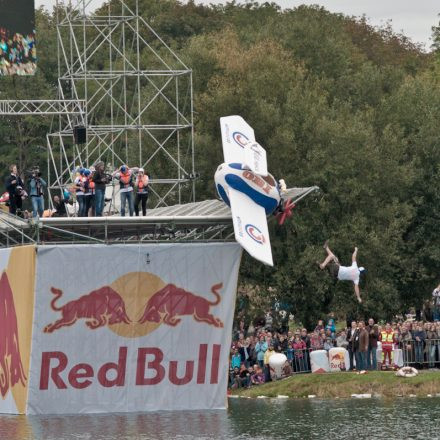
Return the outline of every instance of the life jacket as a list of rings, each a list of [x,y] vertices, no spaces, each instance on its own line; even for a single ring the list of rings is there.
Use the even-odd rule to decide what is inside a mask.
[[[382,330],[381,335],[382,348],[392,348],[392,347],[394,340],[394,331],[389,332],[389,334],[387,331],[383,331]]]
[[[94,194],[94,188],[95,184],[94,183],[91,179],[91,177],[83,176],[82,176],[81,180],[81,184],[84,189],[84,195],[90,195]]]
[[[145,193],[147,188],[148,182],[148,176],[145,175],[141,178],[137,177],[137,186],[140,193]]]
[[[129,170],[125,173],[120,172],[120,180],[121,186],[122,188],[126,188],[131,185],[132,179],[132,174],[130,170]]]

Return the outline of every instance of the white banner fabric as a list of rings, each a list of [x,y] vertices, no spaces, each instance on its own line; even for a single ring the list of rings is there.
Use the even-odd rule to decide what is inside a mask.
[[[32,339],[31,372],[27,412],[31,414],[114,412],[225,408],[231,334],[241,250],[237,243],[197,243],[189,244],[102,245],[43,246],[38,248],[36,276],[35,310]]]

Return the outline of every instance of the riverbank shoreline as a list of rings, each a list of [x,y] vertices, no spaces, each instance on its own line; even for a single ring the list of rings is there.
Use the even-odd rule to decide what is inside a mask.
[[[318,398],[349,398],[355,395],[369,397],[384,397],[388,398],[401,397],[423,397],[440,395],[440,371],[421,371],[418,376],[411,378],[396,377],[395,372],[373,371],[363,375],[350,372],[315,374],[297,374],[290,377],[245,389],[231,390],[231,396],[239,396],[256,398],[260,396],[273,397],[283,396],[289,398],[308,398],[312,396]]]

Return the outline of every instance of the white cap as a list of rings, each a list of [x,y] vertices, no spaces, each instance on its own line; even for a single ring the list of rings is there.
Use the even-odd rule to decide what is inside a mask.
[[[139,172],[140,172],[144,173],[144,169],[143,168],[139,168],[138,171]]]

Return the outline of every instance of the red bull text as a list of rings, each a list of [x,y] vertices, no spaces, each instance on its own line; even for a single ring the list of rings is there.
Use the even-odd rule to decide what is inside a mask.
[[[48,390],[51,386],[60,389],[66,389],[70,386],[75,389],[83,389],[91,386],[94,382],[105,388],[114,387],[124,387],[126,384],[128,348],[123,346],[119,348],[118,360],[114,362],[107,362],[95,370],[90,364],[83,362],[70,366],[68,354],[60,351],[42,353],[39,390]],[[135,386],[141,386],[156,385],[167,380],[174,385],[185,385],[193,381],[197,384],[217,384],[219,379],[219,365],[221,349],[221,344],[212,344],[210,369],[207,368],[208,350],[208,344],[199,344],[198,359],[185,360],[185,374],[178,378],[178,361],[172,360],[165,362],[163,351],[157,347],[141,347],[137,348],[135,379]],[[108,372],[112,372],[112,379],[108,378]]]

